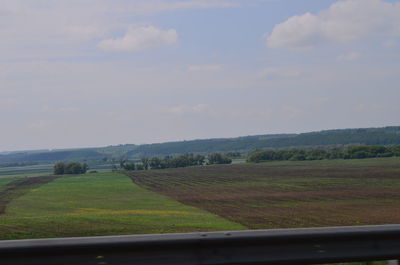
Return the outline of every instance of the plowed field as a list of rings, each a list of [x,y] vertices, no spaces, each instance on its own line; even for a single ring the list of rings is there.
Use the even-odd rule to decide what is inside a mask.
[[[276,228],[379,224],[394,223],[400,223],[400,158],[386,158],[384,159],[344,160],[294,162],[275,162],[259,164],[249,164],[227,165],[160,170],[142,171],[135,171],[127,173],[135,183],[151,190],[168,196],[185,204],[203,209],[253,229],[264,228]]]

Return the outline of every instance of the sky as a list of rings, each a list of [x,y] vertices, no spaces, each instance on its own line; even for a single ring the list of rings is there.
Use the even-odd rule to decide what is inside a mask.
[[[400,1],[377,0],[147,0],[0,0],[0,151],[65,148],[151,143],[169,141],[279,133],[294,133],[328,129],[391,126],[400,124]]]

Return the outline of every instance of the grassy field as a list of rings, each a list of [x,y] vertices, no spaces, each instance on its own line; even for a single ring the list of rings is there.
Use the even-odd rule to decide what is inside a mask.
[[[21,175],[42,174],[49,174],[52,172],[53,168],[53,164],[44,164],[42,165],[21,166],[19,167],[0,167],[0,177],[7,176],[17,175]]]
[[[1,178],[2,187],[0,191],[0,200],[6,201],[10,193],[10,187],[15,186],[17,190],[11,189],[11,193],[15,196],[8,201],[4,214],[0,214],[0,239],[34,238],[131,234],[201,231],[228,230],[245,229],[242,225],[228,221],[220,217],[199,209],[185,205],[161,195],[142,188],[135,184],[125,175],[114,173],[99,173],[57,178],[51,182],[29,187],[27,183],[40,181],[41,177],[29,178],[20,178],[14,182],[9,178]],[[19,191],[20,183],[24,183],[24,192]]]
[[[21,178],[17,177],[13,177],[7,176],[5,177],[0,177],[0,192],[1,192],[8,186],[6,185]]]
[[[385,158],[383,159],[311,161],[297,162],[274,162],[258,164],[245,164],[198,167],[152,171],[137,171],[128,173],[137,184],[154,191],[168,196],[185,204],[200,208],[223,217],[252,229],[327,226],[346,225],[365,225],[395,223],[400,223],[400,158]]]

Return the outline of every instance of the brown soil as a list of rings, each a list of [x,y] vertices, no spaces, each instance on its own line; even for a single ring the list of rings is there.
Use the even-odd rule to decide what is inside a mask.
[[[348,225],[358,225],[400,223],[400,164],[398,160],[391,163],[383,161],[381,166],[379,160],[370,165],[333,164],[329,167],[325,164],[294,163],[282,166],[267,163],[263,164],[199,167],[150,171],[136,171],[127,173],[135,183],[168,196],[185,204],[200,208],[242,224],[252,229]]]

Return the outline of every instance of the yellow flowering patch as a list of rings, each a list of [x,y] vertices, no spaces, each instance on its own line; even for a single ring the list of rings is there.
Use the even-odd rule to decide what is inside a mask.
[[[185,211],[162,210],[147,210],[143,209],[121,210],[101,209],[91,208],[80,208],[80,209],[73,212],[67,215],[77,216],[82,215],[117,215],[132,214],[153,215],[187,215],[192,214],[192,213]]]

